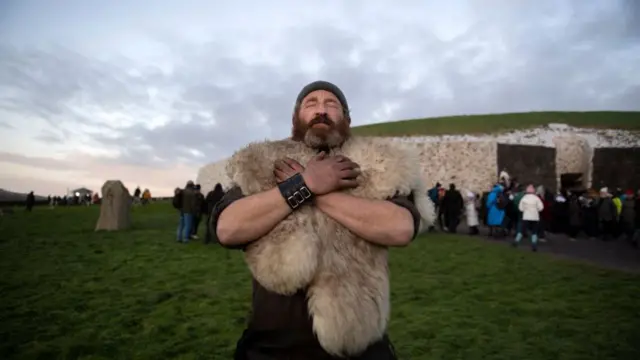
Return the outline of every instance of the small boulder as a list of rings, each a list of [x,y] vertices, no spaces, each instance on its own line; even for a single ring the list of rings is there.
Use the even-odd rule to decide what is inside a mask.
[[[104,230],[111,231],[128,229],[131,224],[131,212],[132,198],[128,190],[120,180],[108,180],[102,187],[102,201],[101,205],[100,216],[96,225],[95,231]]]

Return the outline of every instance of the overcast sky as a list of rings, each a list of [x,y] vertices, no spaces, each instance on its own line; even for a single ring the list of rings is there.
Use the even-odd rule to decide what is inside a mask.
[[[161,195],[195,177],[199,166],[224,158],[249,141],[288,136],[292,106],[298,91],[308,82],[322,78],[341,86],[350,104],[355,125],[407,118],[462,114],[544,110],[640,110],[640,1],[589,0],[521,1],[334,0],[310,2],[299,1],[97,0],[4,0],[0,2],[0,188],[49,194],[80,186],[98,189],[106,179],[122,179],[132,192],[136,185],[150,188],[153,195]]]

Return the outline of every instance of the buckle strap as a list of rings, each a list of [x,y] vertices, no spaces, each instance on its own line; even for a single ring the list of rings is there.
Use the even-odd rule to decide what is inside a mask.
[[[306,203],[314,197],[314,194],[309,189],[304,181],[304,179],[300,173],[298,173],[283,182],[279,183],[278,187],[282,195],[291,209],[294,210]]]

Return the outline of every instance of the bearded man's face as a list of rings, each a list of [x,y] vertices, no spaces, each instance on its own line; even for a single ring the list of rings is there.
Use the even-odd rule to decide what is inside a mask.
[[[308,146],[314,148],[322,148],[326,147],[331,148],[342,145],[350,136],[350,120],[345,115],[344,109],[337,97],[331,92],[323,90],[318,90],[310,93],[301,101],[299,109],[293,116],[292,140],[302,141]]]

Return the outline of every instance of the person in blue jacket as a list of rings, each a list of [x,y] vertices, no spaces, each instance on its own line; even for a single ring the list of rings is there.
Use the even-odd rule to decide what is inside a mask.
[[[439,191],[441,187],[441,185],[438,181],[434,187],[428,190],[427,195],[430,198],[434,205],[434,209],[436,210],[436,213],[439,213]],[[435,228],[432,224],[429,228],[429,231],[433,231]]]
[[[496,184],[488,196],[486,204],[488,211],[487,225],[489,226],[489,236],[499,235],[494,232],[499,229],[501,230],[503,225],[505,214],[505,210],[506,204],[503,202],[507,201],[503,195],[503,188],[500,184]]]

